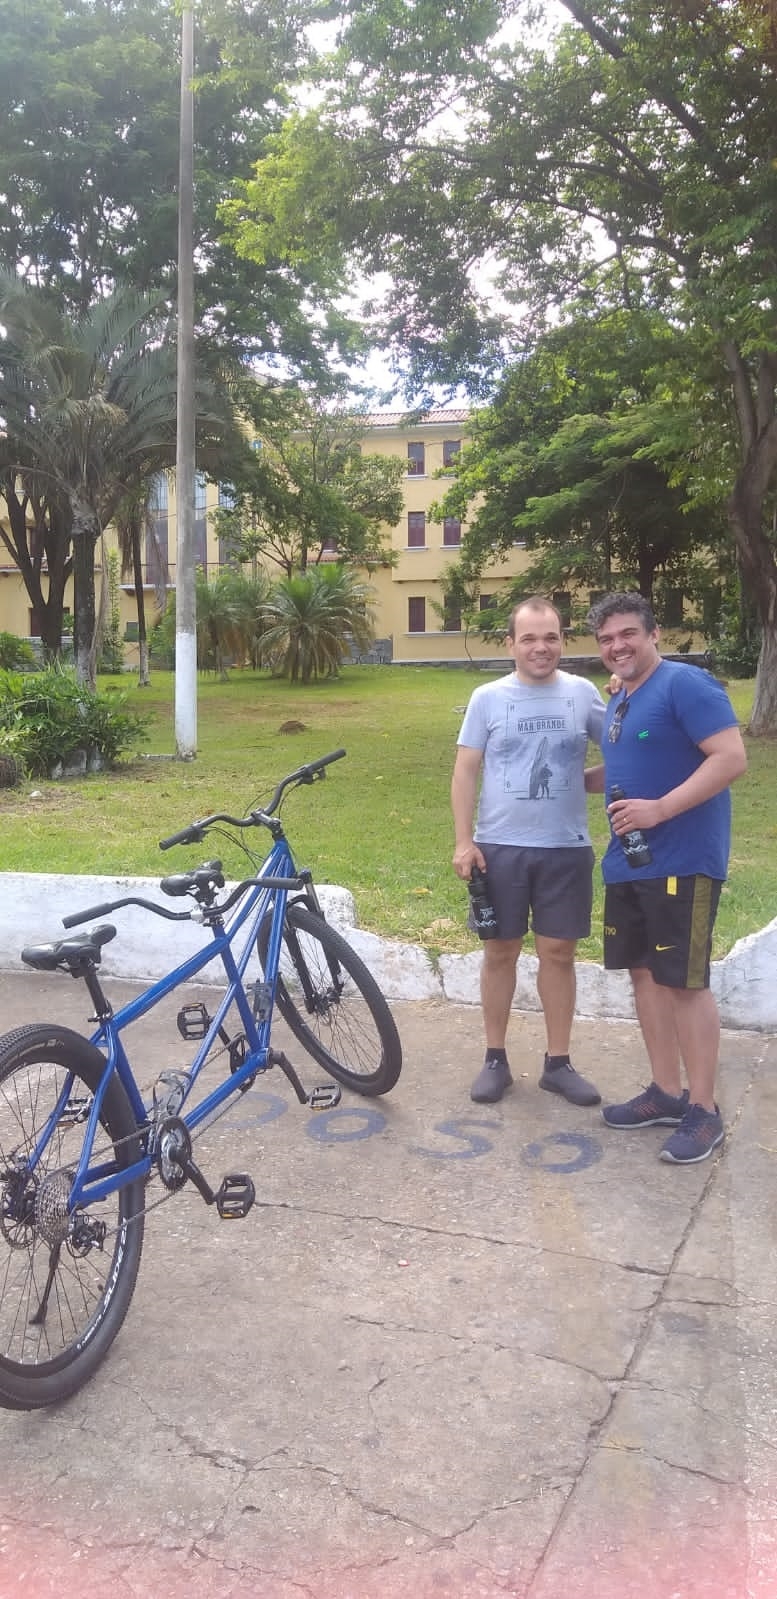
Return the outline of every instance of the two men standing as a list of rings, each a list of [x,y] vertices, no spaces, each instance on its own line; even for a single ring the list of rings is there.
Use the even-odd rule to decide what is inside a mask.
[[[578,1105],[598,1104],[600,1095],[570,1066],[569,1044],[575,998],[574,945],[590,928],[592,853],[585,820],[585,792],[606,790],[612,837],[603,861],[605,884],[605,967],[630,969],[638,1016],[654,1079],[646,1091],[624,1105],[605,1106],[602,1117],[614,1129],[662,1125],[674,1127],[660,1158],[680,1165],[704,1160],[723,1139],[723,1124],[713,1095],[719,1040],[718,1011],[708,985],[712,932],[730,847],[730,784],[746,769],[746,755],[733,709],[724,691],[707,672],[661,660],[653,610],[639,594],[614,594],[599,602],[589,617],[605,665],[621,684],[607,709],[594,687],[559,670],[562,642],[559,614],[542,598],[525,601],[513,611],[507,637],[515,673],[475,690],[462,725],[452,784],[456,872],[467,879],[474,864],[486,868],[500,935],[484,946],[481,992],[486,1038],[486,1061],[471,1090],[473,1100],[495,1102],[512,1083],[505,1043],[518,959],[530,912],[538,958],[538,986],[549,1046],[539,1083]],[[620,841],[640,829],[649,845],[639,865],[629,861]],[[587,738],[603,745],[605,765],[584,770]],[[681,1062],[688,1078],[688,1091],[681,1088]]]

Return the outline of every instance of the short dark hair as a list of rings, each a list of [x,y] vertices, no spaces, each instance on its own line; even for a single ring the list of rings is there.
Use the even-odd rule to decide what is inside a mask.
[[[630,592],[616,592],[605,595],[591,607],[588,615],[587,624],[592,633],[597,637],[603,625],[614,615],[633,614],[639,618],[647,632],[652,632],[658,627],[652,607],[646,598],[635,590]]]
[[[537,610],[550,610],[555,614],[559,623],[559,628],[563,638],[564,625],[562,615],[554,603],[546,597],[540,594],[534,594],[518,600],[511,610],[507,628],[507,637],[511,639],[515,638],[515,620],[517,612],[521,609],[526,608]]]

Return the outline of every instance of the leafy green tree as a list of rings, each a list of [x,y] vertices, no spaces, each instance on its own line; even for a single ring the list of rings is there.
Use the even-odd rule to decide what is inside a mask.
[[[280,566],[289,577],[335,552],[339,560],[370,569],[393,560],[385,529],[396,525],[403,511],[401,481],[407,466],[400,458],[361,453],[365,419],[342,409],[330,409],[298,392],[276,395],[271,413],[263,390],[259,389],[254,409],[258,417],[265,416],[260,449],[245,454],[232,473],[233,507],[217,513],[216,527],[220,537],[229,543],[235,561],[260,560]]]
[[[352,644],[359,650],[367,650],[374,635],[371,607],[371,590],[349,570],[337,565],[326,565],[280,580],[274,587],[265,605],[266,623],[262,641],[263,657],[273,670],[293,682],[307,683],[314,679],[336,675]]]
[[[45,485],[48,498],[62,508],[72,543],[75,598],[74,652],[79,680],[94,686],[96,635],[94,560],[98,540],[129,492],[175,461],[176,377],[175,351],[156,303],[121,290],[98,304],[79,321],[57,311],[46,296],[7,274],[0,279],[0,321],[5,331],[0,341],[0,412],[7,428],[4,441],[5,481]],[[201,383],[198,399],[201,430],[215,440],[236,426],[226,393]]]
[[[671,474],[687,476],[687,457],[676,442],[672,460],[650,397],[666,347],[675,350],[678,336],[663,317],[623,311],[581,318],[544,335],[527,358],[509,371],[492,406],[478,413],[473,441],[461,456],[456,477],[438,512],[466,519],[474,502],[475,508],[462,542],[462,576],[479,575],[492,559],[508,552],[517,538],[525,542],[533,557],[513,594],[572,588],[610,589],[616,580],[659,602],[662,586],[697,591],[706,566],[708,584],[713,583],[708,554],[721,535],[722,517],[704,506],[688,506],[688,486],[670,482]]]
[[[200,568],[196,576],[197,642],[197,666],[200,671],[215,671],[225,682],[230,664],[248,662],[254,666],[260,665],[266,606],[270,586],[265,574],[260,572],[256,578],[248,578],[236,570],[226,569],[210,580]],[[150,647],[156,658],[171,666],[174,660],[176,624],[176,601],[173,593],[169,598],[165,613],[152,632]]]
[[[538,21],[536,9],[502,0],[461,0],[454,10],[425,0],[415,6],[374,2],[348,8],[328,79],[315,107],[290,118],[243,195],[243,221],[233,209],[228,225],[260,259],[285,249],[292,270],[310,270],[320,248],[322,280],[345,254],[355,272],[386,273],[390,286],[379,317],[386,341],[409,357],[412,376],[474,379],[535,335],[559,307],[609,306],[645,295],[692,339],[696,361],[669,396],[697,413],[716,398],[719,423],[727,432],[730,470],[723,489],[731,538],[763,631],[752,726],[754,732],[777,732],[777,563],[772,528],[777,478],[777,82],[770,8],[753,0],[731,0],[727,5],[561,0],[568,22],[548,44],[540,31],[498,32],[510,17]]]
[[[165,0],[123,0],[120,5],[96,5],[77,0],[8,0],[3,9],[3,47],[0,56],[0,264],[50,292],[75,316],[88,313],[95,300],[128,282],[139,292],[175,297],[180,76],[180,13]],[[262,153],[267,136],[279,125],[289,93],[311,56],[309,24],[321,13],[320,0],[262,0],[261,8],[233,0],[200,0],[195,11],[195,198],[196,296],[199,331],[221,345],[322,373],[331,342],[344,354],[358,337],[355,325],[324,301],[309,273],[292,283],[282,260],[240,261],[222,237],[217,211]]]

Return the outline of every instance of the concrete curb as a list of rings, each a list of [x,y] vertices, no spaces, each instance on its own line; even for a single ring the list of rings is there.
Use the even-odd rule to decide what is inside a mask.
[[[365,961],[389,1000],[443,999],[460,1004],[479,1005],[480,952],[441,956],[436,964],[422,947],[378,937],[357,927],[353,897],[345,888],[324,885],[317,888],[328,917]],[[161,894],[157,878],[4,873],[0,910],[0,971],[22,970],[19,952],[24,944],[57,938],[62,917],[77,908],[135,893],[173,909],[174,903]],[[777,1028],[777,917],[762,930],[739,941],[723,960],[713,963],[712,982],[724,1027],[767,1031]],[[152,917],[137,907],[128,907],[117,913],[118,939],[104,948],[102,966],[105,974],[139,981],[156,979],[173,964],[202,948],[202,930],[195,924],[175,924]],[[581,961],[577,969],[577,1014],[587,1017],[636,1019],[629,979],[625,973],[607,973],[600,964]],[[536,989],[536,957],[528,954],[521,958],[514,1005],[519,1010],[540,1010]]]

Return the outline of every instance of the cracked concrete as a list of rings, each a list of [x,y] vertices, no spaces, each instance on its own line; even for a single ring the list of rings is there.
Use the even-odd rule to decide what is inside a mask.
[[[720,1099],[729,1131],[723,1155],[684,1172],[657,1161],[662,1132],[610,1133],[595,1110],[575,1110],[535,1087],[543,1048],[536,1014],[515,1014],[510,1038],[515,1087],[498,1107],[472,1106],[467,1089],[481,1058],[480,1017],[470,1006],[406,1001],[394,1006],[406,1053],[402,1078],[384,1102],[344,1097],[339,1109],[314,1119],[270,1073],[197,1141],[197,1160],[213,1182],[228,1168],[251,1171],[259,1200],[245,1221],[224,1226],[189,1187],[149,1216],[139,1281],[125,1326],[90,1385],[64,1406],[33,1413],[0,1412],[4,1485],[0,1517],[0,1599],[139,1599],[156,1593],[179,1599],[638,1599],[777,1599],[777,1078],[777,1040],[741,1031],[723,1035]],[[577,1021],[575,1062],[612,1099],[627,1097],[646,1077],[644,1054],[633,1023]],[[4,1027],[52,1017],[83,1028],[87,1009],[75,983],[9,973],[0,977]],[[183,1059],[173,1009],[161,1009],[137,1027],[143,1082]],[[279,1026],[279,1038],[309,1085],[321,1076]],[[134,989],[116,978],[107,985],[118,999]]]

